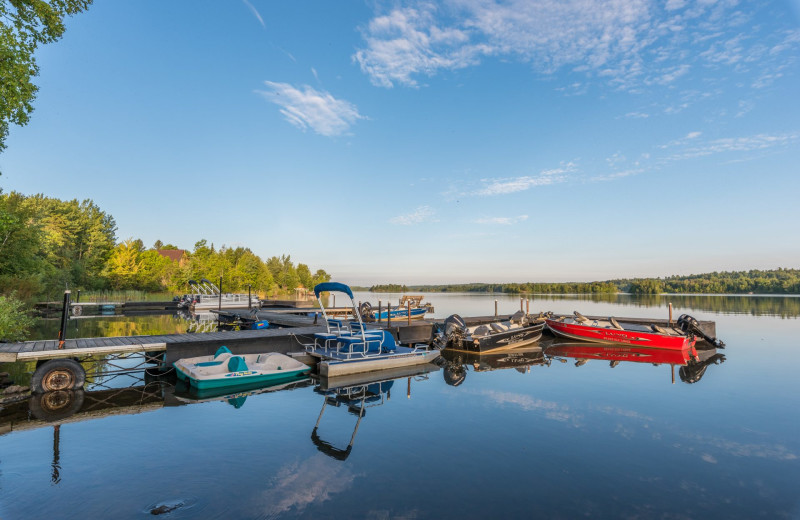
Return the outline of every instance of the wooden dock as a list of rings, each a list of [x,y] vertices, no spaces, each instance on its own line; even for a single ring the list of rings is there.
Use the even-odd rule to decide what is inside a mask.
[[[0,362],[33,361],[63,358],[73,358],[116,353],[165,352],[164,363],[171,363],[183,357],[191,357],[213,354],[219,346],[226,345],[237,353],[243,354],[265,352],[286,352],[299,349],[302,342],[313,342],[313,334],[325,330],[323,325],[290,328],[178,334],[97,338],[66,339],[63,349],[58,349],[58,340],[33,341],[17,343],[0,343]]]

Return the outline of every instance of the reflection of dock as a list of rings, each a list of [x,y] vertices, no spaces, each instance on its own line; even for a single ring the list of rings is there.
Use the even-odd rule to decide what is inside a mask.
[[[96,419],[111,416],[136,414],[155,410],[164,407],[164,395],[162,385],[152,383],[143,386],[87,392],[83,390],[50,392],[45,394],[33,395],[28,399],[5,406],[0,413],[0,435],[14,431],[19,431]]]

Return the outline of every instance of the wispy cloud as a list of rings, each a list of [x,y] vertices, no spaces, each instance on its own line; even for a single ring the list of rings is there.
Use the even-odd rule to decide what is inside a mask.
[[[247,0],[243,0],[243,2],[250,10],[257,19],[261,25],[265,28],[265,23],[262,17],[256,8]]]
[[[336,136],[346,133],[359,119],[368,119],[359,113],[356,106],[348,101],[337,99],[327,92],[319,91],[308,85],[297,88],[289,84],[265,81],[265,85],[271,90],[267,91],[255,91],[266,99],[280,107],[280,111],[289,122],[304,131],[309,128],[319,134],[326,136]]]
[[[742,137],[717,139],[700,142],[679,142],[680,149],[667,158],[671,160],[687,159],[721,153],[758,151],[775,148],[784,147],[796,144],[800,136],[796,133],[774,135],[764,134]]]
[[[527,190],[533,187],[549,185],[564,182],[570,173],[577,171],[577,166],[572,161],[559,166],[558,168],[543,170],[537,175],[533,176],[524,176],[509,178],[482,179],[483,187],[474,192],[473,195],[485,196],[489,196],[514,193]]]
[[[410,225],[419,224],[427,222],[436,222],[434,210],[428,206],[420,206],[410,213],[396,216],[390,219],[390,223],[398,225]]]
[[[490,217],[475,219],[473,223],[482,224],[513,225],[528,220],[529,216],[527,215],[521,215],[513,217]]]
[[[376,86],[391,87],[395,85],[418,86],[419,78],[475,65],[490,56],[531,64],[538,73],[549,74],[561,69],[584,75],[587,81],[577,81],[558,88],[568,94],[585,92],[589,81],[599,80],[619,89],[634,90],[646,85],[670,86],[689,75],[719,76],[719,66],[738,74],[757,74],[763,79],[755,85],[767,84],[786,56],[796,51],[800,43],[797,30],[777,31],[772,27],[750,23],[760,6],[741,5],[733,0],[726,2],[670,0],[665,4],[642,0],[451,0],[435,3],[425,0],[413,0],[377,14],[362,30],[365,45],[354,53],[353,59]]]

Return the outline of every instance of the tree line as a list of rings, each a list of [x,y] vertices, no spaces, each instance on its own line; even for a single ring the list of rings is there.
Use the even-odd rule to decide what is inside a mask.
[[[663,293],[688,294],[800,294],[800,269],[779,268],[772,270],[756,270],[729,272],[717,272],[684,276],[671,276],[664,278],[648,278],[620,279],[604,281],[568,283],[541,283],[537,282],[496,284],[480,283],[432,285],[414,285],[388,284],[374,285],[369,290],[373,292],[461,292],[555,294],[607,294],[620,293],[643,294],[659,294]]]
[[[27,196],[16,192],[4,193],[0,192],[0,294],[13,294],[24,300],[57,298],[66,288],[89,290],[119,290],[136,289],[151,292],[189,292],[188,279],[208,278],[218,284],[222,275],[224,292],[246,291],[249,285],[253,291],[265,294],[291,293],[301,285],[309,289],[317,283],[330,280],[330,275],[322,269],[312,272],[308,265],[294,263],[289,255],[273,256],[264,261],[247,248],[216,247],[205,240],[198,241],[192,250],[186,250],[180,258],[174,260],[160,254],[158,250],[180,250],[177,246],[159,241],[147,248],[140,239],[130,238],[117,243],[115,219],[89,199],[65,201],[42,195]]]

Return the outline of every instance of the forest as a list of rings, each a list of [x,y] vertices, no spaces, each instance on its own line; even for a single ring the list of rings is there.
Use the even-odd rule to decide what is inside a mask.
[[[188,291],[187,280],[205,277],[217,282],[222,275],[224,292],[246,291],[248,286],[262,295],[290,294],[300,285],[309,288],[320,282],[330,280],[330,275],[320,268],[313,272],[306,263],[295,264],[289,255],[273,256],[264,261],[247,247],[216,247],[205,240],[197,241],[191,250],[158,241],[148,248],[140,239],[117,240],[115,219],[92,201],[66,201],[40,195],[27,196],[16,192],[0,193],[0,294],[30,302],[34,300],[58,300],[65,289],[91,291],[132,289],[149,292],[169,292],[178,293]],[[159,252],[172,249],[179,258],[171,259]]]
[[[777,268],[773,270],[756,270],[729,272],[717,272],[684,276],[671,276],[664,278],[649,278],[619,279],[606,281],[566,283],[540,283],[536,282],[495,284],[481,283],[431,285],[412,285],[390,284],[374,285],[369,290],[373,292],[468,292],[550,294],[611,294],[616,293],[651,294],[800,294],[800,269]]]

